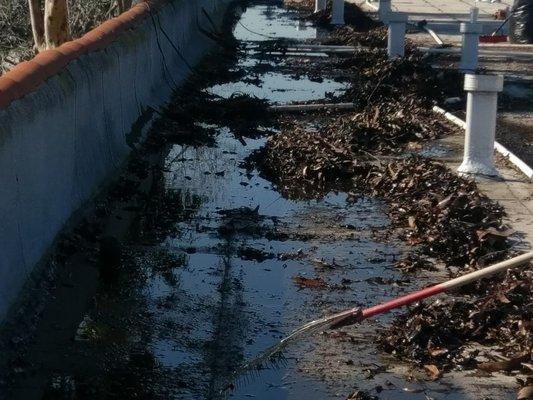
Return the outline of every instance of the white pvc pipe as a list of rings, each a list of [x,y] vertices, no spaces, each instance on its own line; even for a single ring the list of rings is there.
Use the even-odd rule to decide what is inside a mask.
[[[531,180],[533,180],[533,168],[529,167],[526,163],[500,143],[496,141],[494,143],[494,149],[504,157],[506,157],[509,161],[512,164],[519,170],[527,177]],[[438,106],[434,106],[433,109],[434,112],[441,114],[451,122],[455,124],[461,128],[466,129],[466,122],[462,120],[458,117],[445,110]]]
[[[328,45],[301,44],[289,47],[289,50],[296,51],[304,49],[321,50],[331,52],[352,52],[358,49],[368,49],[368,47],[362,46],[329,45]],[[487,57],[485,58],[502,57],[528,60],[533,60],[533,52],[521,51],[488,50],[487,50],[482,48],[479,52],[479,58]],[[458,55],[461,53],[461,49],[457,48],[434,48],[421,46],[416,48],[423,53],[430,53],[452,55]],[[260,47],[258,46],[248,46],[253,49]]]
[[[344,13],[345,3],[344,5],[344,0],[333,0],[332,5],[332,9],[331,24],[336,25],[343,25],[345,24]]]
[[[407,15],[399,13],[389,13],[388,41],[387,52],[390,59],[398,57],[403,57],[405,53],[405,36],[407,19]]]
[[[525,60],[529,60],[533,59],[533,52],[523,51],[492,50],[482,49],[478,51],[478,57],[493,58],[512,58]],[[418,50],[426,53],[445,54],[454,55],[459,54],[463,51],[457,48],[435,48],[427,47],[421,46],[423,47],[418,47]]]
[[[525,175],[531,180],[533,180],[533,169],[517,156],[509,150],[504,146],[496,141],[495,140],[494,146],[495,150],[499,152],[503,157],[505,157],[514,165]]]
[[[379,0],[365,0],[365,4],[371,8],[376,11],[378,11],[378,5],[372,4],[375,2],[379,4]]]
[[[304,49],[325,50],[341,50],[352,51],[352,52],[356,50],[356,46],[334,45],[333,45],[311,44],[298,44],[293,46],[287,47],[290,49]]]
[[[478,58],[479,36],[483,30],[483,26],[477,22],[477,19],[479,10],[476,8],[471,8],[470,22],[460,24],[460,31],[462,34],[462,54],[459,68],[465,72],[474,72],[478,66]]]
[[[466,122],[462,120],[458,117],[437,106],[433,106],[433,111],[443,115],[450,121],[454,123],[460,127],[464,129],[466,129]]]
[[[461,174],[478,174],[492,176],[497,176],[498,174],[494,165],[493,156],[495,137],[498,92],[503,91],[503,76],[495,75],[484,75],[466,74],[465,79],[464,88],[467,93],[467,105],[466,128],[464,155],[463,161],[458,170]]]
[[[392,10],[391,0],[379,0],[378,9],[377,8],[378,13],[378,17],[381,22],[387,23],[388,21],[388,17]]]
[[[318,12],[326,10],[326,6],[327,0],[315,0],[315,13]]]

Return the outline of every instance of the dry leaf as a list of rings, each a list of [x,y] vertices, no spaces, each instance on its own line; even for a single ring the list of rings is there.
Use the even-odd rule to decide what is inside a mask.
[[[319,278],[307,278],[300,276],[296,276],[292,278],[295,284],[303,288],[310,288],[321,289],[327,287],[326,283],[323,279]]]
[[[444,348],[437,348],[429,350],[429,354],[433,357],[438,357],[448,353],[448,349]]]
[[[515,370],[521,368],[521,363],[529,360],[529,354],[525,354],[508,360],[493,362],[488,362],[479,364],[478,368],[486,372],[509,371]]]
[[[438,367],[432,364],[427,364],[429,365],[424,365],[424,369],[427,375],[433,380],[435,380],[441,377],[442,373],[438,368]]]

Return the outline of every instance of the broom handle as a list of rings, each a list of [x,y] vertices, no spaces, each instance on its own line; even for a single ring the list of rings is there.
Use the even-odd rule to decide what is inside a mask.
[[[512,11],[511,10],[509,14],[503,22],[491,35],[491,36],[495,36],[503,27],[509,20],[514,12]]]
[[[368,318],[391,310],[399,307],[413,303],[425,298],[453,289],[490,276],[525,263],[526,262],[533,259],[533,251],[532,251],[516,257],[459,277],[437,285],[426,288],[421,290],[369,308],[362,311],[362,319]]]

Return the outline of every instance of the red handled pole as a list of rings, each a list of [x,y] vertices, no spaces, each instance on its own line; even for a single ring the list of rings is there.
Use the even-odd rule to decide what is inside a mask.
[[[362,310],[360,317],[364,319],[387,312],[393,309],[410,304],[437,294],[451,290],[470,283],[493,275],[511,268],[519,266],[533,259],[533,251],[532,251],[513,258],[479,270],[439,284],[418,291],[392,300],[366,309]]]

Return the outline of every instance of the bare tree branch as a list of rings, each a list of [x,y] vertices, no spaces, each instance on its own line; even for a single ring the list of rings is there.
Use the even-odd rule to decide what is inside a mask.
[[[42,51],[45,47],[44,16],[40,0],[28,0],[29,6],[31,23],[34,42],[34,47],[37,52]]]
[[[71,39],[68,21],[68,9],[66,0],[45,0],[44,24],[45,28],[45,42],[47,48],[55,48]]]

